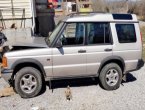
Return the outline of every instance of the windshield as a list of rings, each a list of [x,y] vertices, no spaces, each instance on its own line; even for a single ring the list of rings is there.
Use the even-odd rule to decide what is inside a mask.
[[[59,22],[55,29],[50,36],[45,39],[48,46],[49,45],[50,46],[59,32],[61,30],[63,23],[64,22]]]

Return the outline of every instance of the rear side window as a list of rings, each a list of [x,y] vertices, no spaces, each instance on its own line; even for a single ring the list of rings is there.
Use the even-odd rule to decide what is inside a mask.
[[[136,37],[134,24],[116,24],[116,28],[118,37],[119,43],[131,43],[136,42]]]

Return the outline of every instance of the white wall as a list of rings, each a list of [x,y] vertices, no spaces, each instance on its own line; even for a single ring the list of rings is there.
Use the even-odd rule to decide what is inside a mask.
[[[18,29],[19,27],[20,29],[21,21],[22,20],[12,20],[16,18],[21,19],[23,14],[23,9],[25,9],[25,16],[26,20],[25,24],[26,28],[28,27],[32,27],[32,13],[31,4],[31,0],[13,0],[13,8],[15,8],[14,11],[14,17],[12,14],[12,9],[11,9],[12,7],[11,0],[0,0],[0,10],[2,10],[2,13],[4,21],[6,25],[6,28],[10,28],[10,26],[14,23],[16,23]],[[8,19],[10,20],[5,20]],[[0,24],[1,26],[1,22]]]
[[[13,8],[19,8],[16,10],[14,10],[15,16],[13,17],[17,18],[21,18],[22,17],[23,9],[25,9],[26,14],[25,12],[26,18],[31,18],[32,17],[31,6],[31,0],[13,0]],[[12,8],[11,1],[12,0],[0,0],[0,9],[3,9],[3,14],[4,18],[12,18],[12,10],[9,10]]]

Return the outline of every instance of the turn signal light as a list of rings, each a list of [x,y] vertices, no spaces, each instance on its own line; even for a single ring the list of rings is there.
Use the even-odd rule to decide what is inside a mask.
[[[4,56],[3,55],[2,62],[2,67],[7,67],[7,58]]]

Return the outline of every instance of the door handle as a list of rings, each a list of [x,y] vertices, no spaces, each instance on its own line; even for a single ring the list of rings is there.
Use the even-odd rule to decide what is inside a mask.
[[[104,51],[108,52],[113,50],[108,48],[104,50]]]
[[[86,50],[79,50],[78,53],[86,53]]]

